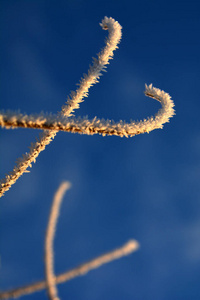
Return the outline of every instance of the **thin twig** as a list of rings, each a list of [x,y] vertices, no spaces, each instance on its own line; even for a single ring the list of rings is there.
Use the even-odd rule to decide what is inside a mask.
[[[48,295],[50,300],[58,300],[56,284],[54,272],[54,259],[53,242],[56,229],[56,226],[59,214],[60,206],[66,191],[69,190],[71,185],[70,182],[64,181],[66,182],[61,183],[54,197],[47,228],[45,240],[45,272],[46,276],[47,288]]]
[[[61,274],[56,277],[56,284],[64,283],[65,282],[75,278],[75,277],[79,276],[84,275],[90,271],[99,267],[114,260],[118,259],[124,256],[129,255],[134,252],[139,248],[139,243],[135,240],[131,240],[121,247],[96,258],[71,270]],[[15,289],[3,292],[0,293],[0,299],[3,299],[16,298],[24,295],[31,294],[38,291],[45,289],[47,286],[45,281],[40,281],[40,282]]]

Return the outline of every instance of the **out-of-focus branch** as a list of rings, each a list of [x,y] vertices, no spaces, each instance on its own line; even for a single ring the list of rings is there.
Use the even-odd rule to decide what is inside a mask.
[[[62,183],[61,184],[55,194],[50,214],[46,233],[45,242],[45,270],[47,286],[47,290],[49,297],[50,300],[59,300],[58,295],[57,297],[56,279],[54,273],[54,257],[53,244],[56,228],[56,226],[59,214],[60,206],[64,196],[65,192],[70,189],[71,184],[67,181],[66,181]]]
[[[78,276],[84,275],[90,271],[99,267],[114,260],[121,258],[121,257],[129,255],[134,252],[139,248],[139,243],[135,240],[131,240],[121,247],[100,256],[71,270],[56,276],[55,280],[57,285],[58,284],[63,283],[72,279]],[[3,292],[0,293],[0,299],[4,299],[15,298],[28,294],[29,294],[45,289],[47,286],[45,281],[40,281],[40,282],[15,289]]]

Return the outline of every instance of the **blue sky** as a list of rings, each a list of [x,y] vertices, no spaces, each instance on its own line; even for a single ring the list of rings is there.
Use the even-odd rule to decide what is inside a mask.
[[[1,108],[6,109],[19,109],[25,113],[58,112],[71,91],[76,89],[76,85],[97,53],[103,48],[106,34],[99,25],[104,16],[116,18],[123,27],[122,41],[100,82],[90,89],[89,95],[77,110],[76,115],[88,115],[90,119],[95,116],[117,120],[141,119],[156,113],[160,107],[158,102],[144,96],[144,84],[151,84],[170,93],[175,103],[176,115],[163,129],[131,138],[92,136],[64,133],[59,133],[54,140],[39,157],[28,174],[24,174],[1,200],[1,268],[0,277],[1,289],[15,288],[44,278],[43,254],[44,250],[44,237],[53,195],[63,179],[71,181],[72,187],[66,195],[62,205],[55,242],[55,271],[59,273],[121,245],[132,237],[140,242],[140,250],[128,257],[104,266],[58,287],[60,299],[124,299],[195,300],[200,299],[200,187],[199,182],[200,174],[199,71],[200,67],[199,52],[200,13],[199,1],[97,1],[72,0],[68,1],[1,1],[1,56]],[[27,151],[29,146],[39,135],[39,131],[27,129],[7,130],[1,129],[0,139],[1,177],[11,171],[17,158]],[[45,291],[28,296],[23,299],[46,299]]]

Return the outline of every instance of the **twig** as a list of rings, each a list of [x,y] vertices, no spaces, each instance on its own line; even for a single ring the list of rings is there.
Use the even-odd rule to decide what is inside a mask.
[[[129,255],[134,252],[139,248],[139,243],[135,240],[131,240],[121,247],[98,257],[69,271],[66,272],[61,274],[56,277],[56,284],[64,283],[65,282],[75,278],[75,277],[79,276],[84,275],[90,271],[99,267],[114,260],[118,259],[124,256]],[[29,294],[45,289],[47,286],[45,281],[40,281],[33,284],[29,285],[15,289],[3,292],[0,293],[0,299],[4,299],[15,298],[25,295]]]
[[[56,284],[54,272],[54,259],[53,242],[56,229],[56,224],[58,219],[60,207],[63,198],[66,191],[70,189],[71,184],[69,182],[65,181],[66,182],[61,183],[54,197],[47,228],[45,240],[45,272],[46,276],[47,288],[48,295],[50,300],[58,300]]]
[[[151,85],[146,86],[145,95],[155,99],[161,102],[162,107],[155,116],[142,120],[138,122],[132,121],[128,123],[120,121],[121,122],[116,123],[110,120],[99,119],[96,117],[92,120],[88,120],[88,117],[71,118],[67,118],[60,116],[51,114],[29,115],[30,116],[10,111],[4,112],[0,112],[0,126],[8,128],[15,128],[19,127],[63,131],[75,133],[91,135],[95,134],[108,135],[125,136],[125,137],[137,135],[142,133],[149,132],[155,129],[162,128],[164,123],[168,122],[171,117],[175,114],[173,107],[174,107],[174,103],[171,99],[170,95],[159,89],[155,88]]]

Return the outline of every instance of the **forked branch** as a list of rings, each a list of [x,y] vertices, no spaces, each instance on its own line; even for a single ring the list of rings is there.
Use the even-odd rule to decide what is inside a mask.
[[[102,71],[105,71],[106,66],[109,62],[109,61],[113,56],[113,51],[118,48],[117,46],[120,41],[122,33],[121,32],[121,25],[116,21],[112,18],[105,17],[102,21],[101,25],[102,29],[109,31],[109,35],[105,42],[106,44],[103,50],[97,55],[97,59],[93,59],[93,65],[90,67],[87,76],[86,73],[81,80],[78,88],[75,92],[71,92],[71,96],[68,99],[66,105],[62,106],[62,111],[58,115],[69,117],[75,109],[79,108],[79,103],[83,101],[83,98],[87,96],[89,88],[94,84],[97,83]],[[0,181],[0,197],[9,189],[24,172],[27,172],[27,168],[32,166],[32,163],[35,162],[38,156],[52,140],[56,135],[58,131],[57,130],[53,130],[42,133],[43,134],[37,142],[31,144],[30,148],[30,152],[23,155],[23,157],[18,159],[17,163],[12,172]]]
[[[42,135],[38,141],[31,145],[30,152],[25,154],[22,158],[18,159],[18,163],[10,174],[0,181],[0,197],[9,189],[24,172],[27,172],[27,168],[31,166],[39,154],[52,140],[59,130],[70,132],[91,135],[95,134],[125,136],[127,137],[151,131],[158,128],[162,128],[164,123],[169,122],[169,119],[175,114],[174,109],[174,104],[169,95],[163,91],[150,85],[146,86],[145,95],[157,100],[161,103],[162,107],[155,116],[142,120],[138,122],[132,121],[128,123],[122,121],[115,123],[114,121],[95,118],[89,121],[86,117],[82,118],[77,118],[71,117],[74,110],[79,108],[79,105],[88,94],[89,89],[93,84],[97,83],[99,79],[113,55],[113,51],[118,48],[118,44],[121,38],[121,25],[113,19],[105,17],[100,25],[106,30],[108,29],[109,33],[104,49],[97,55],[97,59],[93,59],[93,64],[89,69],[88,74],[83,76],[79,84],[78,89],[69,96],[66,103],[62,108],[61,112],[56,115],[50,114],[30,115],[30,116],[10,111],[4,112],[0,112],[0,127],[13,128],[20,127],[41,129],[46,130]],[[38,282],[34,284],[0,293],[0,299],[14,298],[41,290],[47,288],[50,300],[58,300],[56,284],[68,281],[78,276],[85,274],[91,270],[97,268],[106,263],[130,254],[138,249],[139,245],[137,241],[131,240],[122,247],[101,256],[65,273],[61,274],[56,277],[53,270],[53,242],[59,209],[64,193],[69,187],[69,183],[64,182],[60,187],[55,196],[51,212],[46,235],[45,256],[46,280]]]

